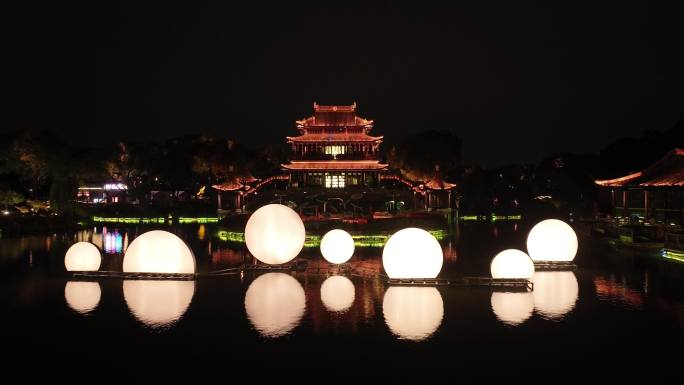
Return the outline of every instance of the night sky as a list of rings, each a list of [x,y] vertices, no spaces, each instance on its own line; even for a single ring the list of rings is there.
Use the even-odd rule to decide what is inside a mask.
[[[555,151],[595,152],[616,138],[652,129],[666,130],[684,117],[684,29],[681,9],[636,6],[619,3],[615,6],[573,2],[536,7],[484,6],[447,9],[417,1],[404,8],[396,6],[346,8],[350,3],[341,1],[327,8],[312,4],[295,7],[287,1],[278,6],[257,8],[225,1],[202,8],[193,2],[161,6],[92,2],[75,5],[44,5],[23,1],[13,4],[11,44],[14,87],[3,131],[25,128],[57,130],[72,144],[109,145],[120,139],[147,140],[203,132],[233,137],[249,146],[284,143],[284,136],[295,134],[294,120],[311,115],[314,100],[321,104],[358,104],[359,116],[375,120],[375,133],[385,135],[387,143],[398,141],[408,133],[430,128],[454,130],[464,140],[465,161],[490,165],[536,160]]]

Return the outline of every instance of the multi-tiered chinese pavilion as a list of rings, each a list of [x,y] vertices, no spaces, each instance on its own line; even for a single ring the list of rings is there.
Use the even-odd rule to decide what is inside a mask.
[[[295,122],[300,136],[287,137],[287,141],[291,148],[291,161],[281,165],[284,171],[288,173],[292,187],[315,186],[333,189],[344,188],[350,186],[367,186],[376,184],[378,180],[378,173],[387,169],[388,165],[380,162],[379,149],[383,136],[370,136],[374,121],[356,116],[356,103],[346,106],[324,106],[314,103],[314,116]]]

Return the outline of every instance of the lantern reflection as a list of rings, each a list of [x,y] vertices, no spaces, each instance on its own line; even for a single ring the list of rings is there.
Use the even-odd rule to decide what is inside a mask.
[[[99,304],[101,296],[101,288],[99,282],[70,281],[65,284],[64,294],[67,304],[71,309],[81,314],[86,314],[94,310]]]
[[[552,320],[559,320],[574,308],[579,295],[578,281],[573,272],[569,271],[540,271],[534,273],[532,280],[534,284],[534,289],[533,293],[535,310],[544,318]]]
[[[533,294],[528,292],[523,293],[493,292],[491,298],[491,306],[494,313],[498,320],[507,325],[516,326],[527,320],[533,314],[535,302]]]
[[[169,327],[179,320],[187,310],[192,300],[195,289],[195,281],[149,280],[124,280],[123,286],[124,299],[130,311],[136,319],[152,329],[157,329]]]
[[[299,282],[290,275],[282,273],[266,273],[255,279],[249,286],[245,295],[245,309],[248,318],[256,330],[264,337],[275,338],[287,334],[297,326],[305,312],[306,304],[304,290]]]
[[[383,312],[385,321],[392,333],[402,339],[418,341],[426,339],[436,331],[442,322],[444,311],[444,307],[441,295],[435,287],[390,287],[385,293],[383,301]]]
[[[355,287],[351,280],[343,276],[331,276],[322,283],[320,291],[322,303],[328,311],[335,312],[343,312],[349,309],[353,304],[355,297]]]

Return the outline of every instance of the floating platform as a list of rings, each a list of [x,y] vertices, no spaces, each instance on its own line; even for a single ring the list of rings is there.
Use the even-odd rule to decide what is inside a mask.
[[[554,261],[535,261],[534,264],[535,270],[539,271],[560,270],[577,270],[577,266],[574,262]]]
[[[388,279],[387,283],[391,286],[450,286],[451,284],[450,280],[437,278],[431,279],[412,279],[405,278],[401,279]]]
[[[529,279],[511,279],[505,278],[501,279],[497,279],[489,277],[462,277],[462,284],[465,286],[481,286],[501,288],[522,289],[529,291],[533,291],[534,287],[534,283]]]
[[[194,280],[197,276],[197,274],[182,273],[131,273],[115,271],[83,271],[81,272],[71,272],[71,276],[75,278],[114,278],[127,279],[150,280]]]

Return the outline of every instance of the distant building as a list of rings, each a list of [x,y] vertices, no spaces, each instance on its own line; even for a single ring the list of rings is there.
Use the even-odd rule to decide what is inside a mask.
[[[604,197],[610,200],[611,213],[614,217],[631,218],[637,217],[646,221],[651,221],[666,223],[684,224],[684,149],[673,149],[662,158],[650,166],[640,171],[614,179],[604,180],[595,180],[596,185],[602,187]]]
[[[128,188],[125,184],[117,182],[108,182],[110,183],[98,184],[92,183],[83,185],[78,187],[76,199],[78,202],[94,204],[102,204],[121,203],[126,202]]]
[[[300,135],[286,138],[291,148],[291,161],[281,165],[283,170],[289,177],[290,187],[319,187],[327,189],[338,189],[354,186],[369,186],[376,185],[378,181],[378,174],[386,170],[388,165],[380,162],[379,149],[383,136],[370,136],[374,121],[356,116],[356,103],[348,106],[324,106],[314,103],[314,113],[311,117],[297,121],[296,125]]]

